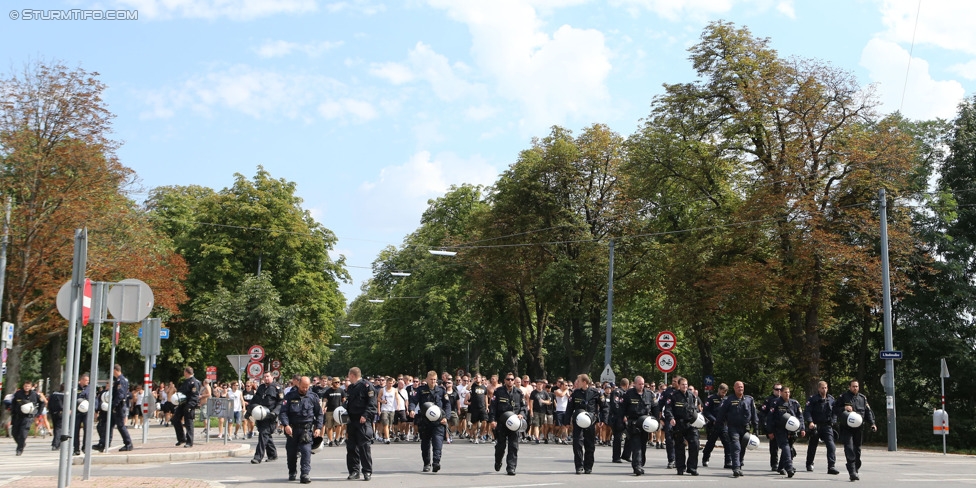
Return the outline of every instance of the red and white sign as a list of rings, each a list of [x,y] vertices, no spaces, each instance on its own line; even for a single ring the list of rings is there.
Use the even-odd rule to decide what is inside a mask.
[[[261,377],[264,372],[264,367],[262,363],[258,362],[251,362],[247,365],[246,369],[248,376],[253,379],[257,379]]]
[[[281,368],[281,364],[280,360],[273,360],[271,363],[271,369],[274,370],[280,370]]]
[[[663,351],[670,351],[674,349],[676,345],[676,337],[674,333],[670,331],[662,331],[657,335],[656,340],[656,344],[658,348]]]
[[[82,311],[82,325],[88,325],[91,313],[92,297],[92,287],[90,279],[85,279],[83,288]]]
[[[216,366],[207,366],[206,369],[206,379],[210,381],[216,381],[217,379],[217,370]]]
[[[253,362],[261,361],[265,355],[265,351],[263,347],[259,345],[252,345],[248,350],[248,354]]]
[[[272,370],[271,373],[272,377],[276,380],[280,377],[280,371],[278,370]]]
[[[675,355],[669,351],[664,351],[659,354],[656,359],[656,364],[659,370],[663,373],[669,373],[673,372],[676,368],[677,364],[677,360]]]

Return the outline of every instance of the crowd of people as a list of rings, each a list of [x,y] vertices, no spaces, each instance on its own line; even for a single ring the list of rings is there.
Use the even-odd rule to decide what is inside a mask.
[[[747,446],[757,446],[762,432],[768,441],[770,469],[793,478],[796,440],[809,437],[804,466],[812,472],[819,443],[826,446],[827,474],[837,475],[834,438],[842,442],[850,481],[859,480],[860,450],[863,426],[876,431],[874,416],[855,379],[836,401],[822,380],[803,406],[779,383],[761,404],[745,393],[743,381],[718,385],[716,392],[705,398],[681,376],[672,376],[670,385],[637,378],[596,384],[585,373],[572,380],[559,378],[552,382],[511,374],[490,376],[428,372],[423,378],[409,375],[365,377],[354,367],[345,378],[328,376],[294,377],[284,385],[269,374],[241,385],[235,381],[222,383],[196,380],[192,367],[185,368],[182,382],[158,383],[147,394],[139,384],[131,387],[116,364],[110,409],[102,390],[90,395],[87,374],[77,384],[79,400],[97,411],[98,450],[105,450],[105,436],[118,429],[124,442],[122,450],[133,450],[127,427],[151,421],[173,426],[178,446],[194,446],[194,419],[205,417],[209,398],[226,398],[233,414],[220,417],[217,437],[258,438],[252,464],[277,460],[276,434],[285,436],[289,479],[308,482],[313,450],[346,445],[349,479],[371,479],[371,444],[420,442],[423,472],[437,472],[442,468],[443,445],[458,442],[494,444],[496,470],[516,475],[519,444],[572,444],[576,474],[592,473],[596,446],[609,446],[612,463],[629,462],[636,477],[644,474],[647,448],[666,450],[667,468],[697,477],[699,465],[706,468],[720,440],[724,467],[740,477]],[[59,449],[61,418],[64,408],[64,388],[45,397],[29,382],[3,402],[13,415],[9,430],[17,441],[17,455],[21,454],[31,425],[42,425],[55,434],[51,449]],[[79,415],[75,427],[74,454],[81,454],[85,415]],[[142,402],[153,404],[153,419],[142,419]],[[105,417],[112,411],[111,429]],[[703,450],[698,438],[705,431]],[[856,412],[858,421],[848,420]]]

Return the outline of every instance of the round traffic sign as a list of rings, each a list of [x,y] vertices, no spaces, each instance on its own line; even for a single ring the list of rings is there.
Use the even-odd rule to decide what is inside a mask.
[[[272,369],[271,374],[274,379],[278,379],[280,376],[280,371],[278,370],[273,370]]]
[[[264,367],[262,363],[258,362],[252,362],[247,365],[246,369],[249,376],[253,378],[258,378],[262,376],[264,371]]]
[[[248,354],[252,361],[260,361],[264,358],[265,352],[264,348],[259,345],[252,345],[248,350]]]
[[[280,370],[281,366],[281,364],[280,360],[273,360],[271,363],[271,369],[274,370]]]
[[[69,279],[59,290],[56,300],[56,306],[59,312],[66,320],[70,320],[71,296],[71,282]],[[92,301],[92,288],[90,279],[85,279],[82,289],[83,293],[82,300],[82,325],[89,323]]]
[[[662,331],[657,335],[656,340],[656,344],[659,349],[663,351],[670,351],[674,349],[676,345],[676,337],[674,333],[670,331]]]
[[[139,279],[124,279],[113,285],[109,291],[106,303],[108,309],[115,321],[127,323],[137,323],[148,317],[154,305],[154,296],[150,287]]]
[[[677,364],[677,360],[674,354],[668,351],[664,351],[659,354],[656,359],[656,365],[662,373],[669,373],[673,372],[676,368]]]

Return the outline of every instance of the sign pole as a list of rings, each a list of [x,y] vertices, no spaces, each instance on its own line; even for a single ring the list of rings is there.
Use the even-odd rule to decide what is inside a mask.
[[[104,446],[107,451],[111,446],[111,441],[113,432],[112,417],[114,369],[116,353],[116,349],[119,336],[120,326],[119,322],[113,323],[113,334],[111,342],[110,362],[108,370],[109,371],[107,381],[108,402],[109,406],[106,415],[106,437]]]
[[[947,453],[946,439],[948,432],[947,417],[945,401],[945,378],[949,377],[949,374],[945,358],[941,358],[941,369],[940,374],[941,386],[941,404],[943,413],[942,416],[942,430],[943,454],[946,455]]]
[[[94,421],[96,413],[96,407],[98,376],[100,344],[100,332],[105,315],[106,301],[106,282],[95,282],[93,292],[93,307],[95,311],[93,315],[93,333],[90,378],[88,389],[89,393],[89,408],[84,423],[85,441],[82,447],[84,454],[83,480],[88,481],[91,476],[91,462],[94,427]]]
[[[889,271],[887,218],[885,188],[881,188],[879,193],[880,215],[880,232],[882,269],[884,340],[886,350],[891,352],[893,348],[891,309],[890,276]],[[888,451],[897,451],[897,436],[895,398],[894,359],[885,359],[886,367],[885,384],[887,416],[887,427]]]
[[[72,385],[71,392],[75,391],[74,385],[78,379],[71,374],[77,371],[73,366],[77,361],[75,354],[75,338],[76,332],[80,334],[79,322],[81,317],[82,297],[82,290],[85,271],[87,267],[87,229],[76,229],[75,234],[71,294],[71,305],[69,315],[65,373],[67,377],[66,384]],[[70,485],[71,444],[64,442],[61,446],[59,457],[59,465],[58,488],[64,488]],[[72,415],[62,417],[62,432],[70,432]],[[75,401],[76,393],[72,393],[67,396],[69,402]]]

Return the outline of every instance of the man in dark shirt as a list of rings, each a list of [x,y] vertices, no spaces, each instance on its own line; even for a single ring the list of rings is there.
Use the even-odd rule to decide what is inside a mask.
[[[872,432],[877,431],[873,412],[864,395],[859,393],[859,382],[852,379],[849,383],[849,390],[840,396],[834,404],[833,413],[838,418],[840,441],[844,446],[846,464],[851,481],[859,480],[859,472],[861,465],[860,459],[863,428],[865,424],[870,426]],[[844,412],[855,412],[862,416],[862,425],[855,428],[850,427],[841,418]]]
[[[488,389],[483,383],[483,379],[481,375],[476,375],[473,383],[469,390],[467,402],[470,419],[470,430],[469,435],[473,438],[473,442],[477,445],[480,441],[480,436],[487,434],[487,405],[486,401]]]
[[[836,454],[834,439],[834,434],[832,426],[834,422],[833,411],[835,400],[828,392],[828,384],[821,380],[818,384],[818,393],[810,396],[807,400],[804,411],[804,419],[810,432],[806,460],[806,471],[813,471],[814,460],[819,441],[824,442],[827,451],[828,474],[836,475],[840,472],[835,468]]]
[[[632,388],[628,389],[621,400],[620,421],[627,426],[628,444],[632,467],[636,477],[644,474],[644,467],[646,460],[646,450],[649,433],[643,429],[643,416],[650,416],[655,419],[659,418],[660,410],[655,399],[654,391],[646,388],[644,377],[636,376]]]
[[[301,377],[297,386],[284,396],[280,411],[280,422],[286,437],[287,466],[289,474],[289,481],[296,480],[299,456],[301,461],[300,468],[300,483],[305,484],[310,483],[311,454],[311,447],[314,437],[320,437],[323,421],[322,416],[321,401],[315,394],[310,391],[311,382],[308,377]]]
[[[717,440],[721,439],[724,452],[724,469],[732,469],[731,458],[731,443],[728,437],[728,431],[722,422],[717,420],[718,412],[719,408],[723,402],[728,390],[727,384],[721,383],[718,388],[717,393],[709,396],[706,401],[702,413],[706,419],[707,442],[702,452],[702,466],[707,468],[710,455],[714,448]]]
[[[537,388],[532,391],[530,395],[530,410],[531,418],[530,437],[534,436],[536,444],[540,444],[540,435],[548,435],[545,431],[547,410],[550,403],[552,403],[551,394],[545,388],[544,380],[537,380]]]
[[[504,413],[511,412],[524,420],[527,410],[522,393],[514,384],[515,375],[510,372],[505,375],[504,385],[494,389],[491,406],[488,413],[488,420],[496,438],[494,470],[500,471],[502,464],[502,459],[508,449],[506,460],[507,474],[512,476],[516,474],[518,451],[518,431],[514,431],[498,423]]]
[[[188,448],[193,447],[194,435],[194,428],[193,423],[195,419],[196,410],[199,406],[201,387],[200,382],[194,378],[193,368],[189,366],[184,368],[184,378],[179,387],[177,392],[183,395],[183,401],[175,407],[173,416],[171,421],[175,431],[177,439],[176,447],[182,445]]]
[[[341,381],[337,378],[333,378],[330,388],[325,389],[323,398],[325,402],[325,436],[328,441],[328,446],[338,446],[343,425],[335,421],[333,412],[345,403],[346,395],[345,391],[341,386]]]
[[[363,380],[361,371],[358,367],[354,367],[349,370],[347,378],[350,383],[346,391],[346,407],[349,418],[346,441],[348,480],[358,480],[361,474],[366,481],[371,480],[372,468],[372,463],[370,442],[373,435],[372,420],[376,413],[375,391],[367,381]]]
[[[26,439],[29,434],[30,427],[35,415],[40,414],[40,399],[33,387],[32,381],[24,381],[21,389],[15,392],[11,404],[11,432],[16,444],[16,455],[21,456],[26,444]]]
[[[698,403],[697,397],[688,389],[687,379],[677,376],[678,380],[678,388],[671,396],[665,405],[664,414],[666,422],[671,425],[675,444],[675,462],[678,475],[683,475],[685,471],[694,476],[698,475],[697,469],[699,450],[699,436],[698,429],[691,424],[697,419],[699,411],[697,407]],[[685,448],[687,443],[687,459]]]
[[[48,399],[48,411],[51,417],[52,425],[52,451],[60,449],[65,396],[63,383],[61,384],[59,390],[51,394]]]
[[[746,431],[751,427],[754,436],[758,433],[758,417],[754,399],[750,396],[744,394],[744,382],[736,381],[733,386],[734,394],[727,396],[720,407],[716,419],[725,425],[731,445],[731,450],[730,454],[734,478],[742,476],[741,467],[745,451],[744,447]]]
[[[603,406],[602,391],[592,386],[589,376],[585,374],[579,374],[574,383],[575,390],[570,394],[570,405],[567,411],[572,413],[574,462],[577,474],[591,474],[594,462],[596,424]],[[589,425],[585,427],[580,426],[578,416],[582,413],[591,413]]]
[[[273,436],[280,407],[284,395],[280,387],[274,383],[272,374],[266,371],[262,378],[262,383],[257,389],[249,406],[251,412],[255,406],[265,406],[269,412],[265,418],[255,421],[255,425],[258,431],[258,439],[254,456],[251,463],[257,464],[263,461],[266,457],[268,462],[277,460],[277,450],[273,440]]]
[[[767,415],[771,413],[773,404],[781,395],[782,387],[782,383],[775,383],[772,394],[766,398],[758,413],[760,423],[764,429],[767,424]],[[769,443],[770,462],[771,470],[777,472],[779,463],[778,458],[779,449],[774,442]]]
[[[423,472],[438,472],[441,467],[440,463],[447,419],[452,409],[449,396],[444,388],[437,384],[437,373],[429,370],[425,382],[416,388],[415,398],[409,408],[409,415],[413,416],[421,439],[421,447],[423,464]],[[431,420],[427,417],[424,405],[437,406],[441,411],[441,416],[436,420]],[[431,460],[431,450],[433,455]]]
[[[799,403],[790,397],[791,388],[783,386],[779,399],[773,402],[772,409],[767,415],[767,430],[770,440],[777,445],[781,452],[778,467],[778,472],[792,478],[796,472],[792,462],[794,455],[793,445],[796,434],[787,430],[786,419],[791,416],[796,418],[799,422],[799,435],[805,436],[805,430],[801,419],[803,418]]]

